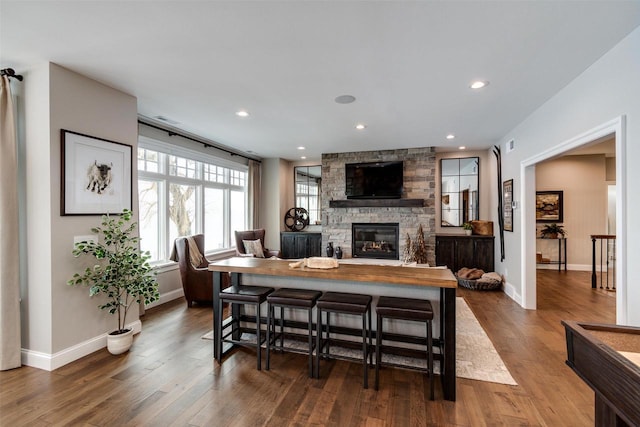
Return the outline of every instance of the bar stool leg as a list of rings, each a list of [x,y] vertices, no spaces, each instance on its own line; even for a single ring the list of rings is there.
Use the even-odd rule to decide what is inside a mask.
[[[429,319],[427,322],[427,341],[428,363],[429,374],[430,390],[430,400],[434,400],[434,383],[435,379],[433,369],[433,354],[432,331],[432,323]]]
[[[309,350],[308,358],[309,378],[313,378],[314,374],[313,373],[313,335],[312,312],[313,308],[312,307],[308,309],[308,352]]]
[[[378,390],[379,386],[379,370],[381,362],[381,353],[382,329],[382,318],[378,313],[377,317],[376,342],[376,355],[375,378],[375,390]]]
[[[316,346],[315,365],[316,363],[315,372],[315,378],[319,379],[320,361],[321,343],[323,331],[322,324],[322,310],[318,308],[317,311],[317,323],[316,330],[317,328],[316,337]]]
[[[216,334],[215,334],[217,338],[215,344],[216,348],[216,352],[215,352],[218,356],[218,362],[221,363],[222,359],[222,333],[223,327],[222,329],[222,324],[224,320],[221,313],[222,313],[223,301],[221,298],[219,304],[217,308],[220,314],[217,318],[221,320],[216,324]]]
[[[369,359],[369,364],[372,368],[373,366],[373,354],[372,333],[372,320],[371,307],[370,305],[367,311],[368,321],[368,337],[369,345],[368,349]]]
[[[269,371],[270,367],[270,359],[271,327],[273,319],[273,308],[271,304],[267,304],[268,311],[267,318],[266,342],[266,370]]]
[[[284,346],[284,307],[281,306],[280,309],[280,350],[282,353]]]
[[[330,316],[331,314],[328,310],[326,313],[326,349],[325,354],[329,355],[330,351]]]
[[[366,318],[366,312],[362,314],[362,339],[363,361],[363,378],[364,383],[363,387],[368,390],[368,374],[367,351],[367,341]]]
[[[256,340],[257,360],[257,370],[261,371],[261,318],[260,320],[261,314],[260,303],[258,303],[256,309],[256,336],[257,342]]]

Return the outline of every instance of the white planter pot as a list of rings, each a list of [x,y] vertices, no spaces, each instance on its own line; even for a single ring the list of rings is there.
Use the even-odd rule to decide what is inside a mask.
[[[468,235],[472,235],[472,230],[464,230],[465,234]]]
[[[130,329],[126,332],[121,334],[114,334],[114,332],[108,334],[107,339],[107,348],[110,353],[114,355],[121,354],[127,352],[130,348],[132,344],[133,338],[133,331],[134,330]]]

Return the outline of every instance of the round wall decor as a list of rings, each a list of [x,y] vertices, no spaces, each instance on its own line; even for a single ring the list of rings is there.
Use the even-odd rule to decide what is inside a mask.
[[[303,208],[299,207],[295,207],[288,210],[284,218],[284,223],[287,228],[291,231],[301,231],[309,225],[309,216],[307,210]]]

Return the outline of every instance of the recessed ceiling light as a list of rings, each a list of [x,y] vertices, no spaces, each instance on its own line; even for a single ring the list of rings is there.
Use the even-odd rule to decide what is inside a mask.
[[[250,114],[246,111],[244,110],[240,110],[236,112],[236,115],[240,117],[248,117],[249,115]]]
[[[358,130],[363,130],[367,127],[365,126],[367,125],[360,123],[355,126],[355,128]]]
[[[306,156],[301,156],[300,158],[304,160],[305,158],[306,160]]]
[[[487,86],[490,83],[487,81],[482,81],[478,80],[471,83],[470,88],[475,89],[480,89]]]
[[[459,149],[461,150],[465,150],[466,148],[466,146],[460,146]]]
[[[446,134],[446,139],[451,140],[455,138],[455,135],[453,134],[448,134],[447,136]]]
[[[341,104],[348,104],[353,103],[356,99],[354,96],[350,95],[341,95],[335,98],[335,102]]]
[[[307,149],[303,146],[300,146],[296,148],[299,150],[303,150]]]

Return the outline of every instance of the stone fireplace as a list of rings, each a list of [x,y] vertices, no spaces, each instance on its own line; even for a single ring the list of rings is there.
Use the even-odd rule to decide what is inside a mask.
[[[387,259],[399,260],[399,223],[352,223],[352,256],[362,258]]]
[[[352,224],[384,224],[393,223],[398,225],[397,256],[391,259],[401,259],[404,248],[407,234],[413,242],[420,224],[423,228],[429,264],[435,265],[435,200],[436,182],[435,169],[436,165],[435,150],[431,147],[419,148],[343,153],[325,153],[322,157],[322,248],[330,241],[334,247],[340,246],[345,258],[363,257],[355,251]],[[345,193],[345,164],[349,163],[399,161],[403,161],[403,190],[401,199],[369,201],[365,200],[347,200]],[[421,203],[410,203],[417,201]]]

